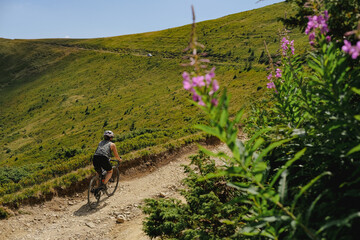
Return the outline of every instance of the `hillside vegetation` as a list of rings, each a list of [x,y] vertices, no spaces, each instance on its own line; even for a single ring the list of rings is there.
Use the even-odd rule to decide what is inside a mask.
[[[3,203],[20,200],[41,191],[52,191],[52,186],[65,186],[87,175],[90,171],[81,169],[90,164],[90,157],[102,136],[103,130],[110,129],[116,133],[116,142],[119,152],[127,161],[136,156],[146,155],[173,148],[202,138],[192,127],[195,123],[205,123],[205,113],[195,110],[187,99],[189,95],[182,90],[182,80],[179,76],[184,69],[180,64],[184,62],[182,50],[187,46],[191,25],[181,27],[147,33],[107,38],[89,39],[62,39],[18,40],[0,39],[0,145],[0,196]],[[200,43],[205,44],[207,53],[212,65],[216,67],[216,74],[222,81],[222,87],[227,87],[232,97],[231,113],[264,97],[266,82],[266,65],[269,61],[264,50],[264,41],[267,42],[270,52],[274,53],[279,46],[279,31],[284,27],[276,19],[290,13],[287,3],[280,3],[259,9],[231,15],[219,19],[198,23],[197,28]],[[297,30],[291,33],[297,44],[298,52],[305,52],[305,36]],[[25,188],[23,194],[17,197],[12,194]],[[76,169],[80,169],[77,173],[67,174]],[[35,188],[26,188],[43,182]],[[148,52],[154,56],[148,57]]]

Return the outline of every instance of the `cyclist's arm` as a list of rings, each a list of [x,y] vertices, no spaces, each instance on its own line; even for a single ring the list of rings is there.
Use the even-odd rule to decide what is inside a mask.
[[[110,147],[114,154],[114,157],[118,160],[120,161],[121,159],[118,154],[116,147],[117,146],[113,143],[112,142]]]

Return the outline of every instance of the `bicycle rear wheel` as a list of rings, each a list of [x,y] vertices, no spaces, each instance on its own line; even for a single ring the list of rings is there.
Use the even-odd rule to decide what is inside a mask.
[[[91,180],[89,185],[88,192],[88,203],[89,207],[93,209],[97,207],[99,203],[102,192],[103,191],[101,191],[97,189],[99,186],[99,181],[100,181],[98,176],[94,176]]]
[[[108,196],[112,196],[115,192],[118,186],[119,180],[119,169],[115,166],[113,166],[113,172],[111,177],[107,184],[107,187],[105,191]]]

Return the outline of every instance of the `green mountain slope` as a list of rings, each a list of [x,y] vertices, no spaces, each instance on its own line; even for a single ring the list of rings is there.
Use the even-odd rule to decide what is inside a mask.
[[[190,35],[191,25],[161,31],[108,38],[88,39],[0,40],[0,143],[1,147],[0,152],[0,196],[17,190],[22,187],[30,186],[39,179],[43,182],[89,164],[89,157],[94,150],[105,129],[112,129],[117,135],[117,145],[121,155],[149,147],[173,148],[178,139],[191,138],[196,131],[190,127],[199,122],[206,121],[201,113],[195,109],[188,100],[189,96],[182,88],[181,73],[186,69],[179,65],[185,61],[181,58]],[[279,45],[279,32],[283,27],[276,19],[289,10],[289,5],[282,3],[255,10],[227,16],[219,19],[198,23],[197,30],[199,41],[205,45],[208,56],[216,70],[217,77],[223,87],[227,87],[232,96],[234,111],[264,96],[266,81],[264,41],[268,43],[271,53],[275,53]],[[305,47],[304,34],[294,30],[291,34],[297,44],[297,50],[304,51]],[[150,149],[140,154],[147,154],[154,150]],[[147,57],[150,52],[154,57]]]

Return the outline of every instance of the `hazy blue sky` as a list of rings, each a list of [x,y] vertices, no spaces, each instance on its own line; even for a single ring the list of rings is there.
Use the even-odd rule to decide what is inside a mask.
[[[264,0],[259,2],[258,0],[130,0],[126,1],[122,0],[0,0],[0,37],[7,38],[21,38],[25,39],[44,38],[90,38],[115,36],[136,33],[155,31],[185,25],[192,22],[191,11],[191,4],[195,7],[197,22],[217,18],[234,13],[241,12],[283,1],[284,0]]]

